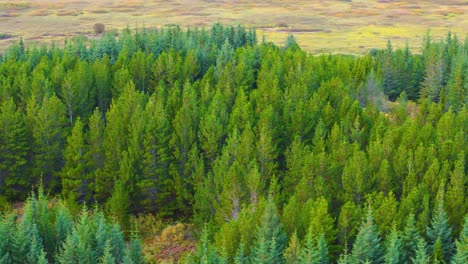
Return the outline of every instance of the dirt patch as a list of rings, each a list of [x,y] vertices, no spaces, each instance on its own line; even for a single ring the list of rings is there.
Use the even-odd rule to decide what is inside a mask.
[[[279,32],[294,33],[311,33],[322,32],[326,32],[325,30],[321,29],[303,29],[295,28],[292,28],[288,29],[279,29],[275,31]]]
[[[83,14],[83,12],[82,11],[74,10],[62,10],[56,13],[57,16],[77,16]]]
[[[180,15],[187,16],[209,16],[213,14],[211,13],[205,13],[189,12],[183,12],[185,13],[181,13]]]
[[[103,14],[108,13],[111,11],[104,9],[98,9],[94,10],[87,10],[88,13],[99,14]]]
[[[20,13],[9,11],[7,12],[6,12],[2,14],[0,14],[0,17],[16,17],[20,16]]]
[[[27,15],[30,16],[48,16],[50,13],[50,11],[46,9],[37,9],[39,10],[34,10],[28,13]]]

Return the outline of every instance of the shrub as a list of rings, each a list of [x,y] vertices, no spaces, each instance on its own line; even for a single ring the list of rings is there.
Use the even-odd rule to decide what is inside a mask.
[[[95,23],[93,27],[96,34],[101,34],[105,32],[105,25],[101,23]]]

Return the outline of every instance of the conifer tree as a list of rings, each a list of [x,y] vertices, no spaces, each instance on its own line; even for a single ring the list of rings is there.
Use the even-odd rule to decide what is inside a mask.
[[[465,216],[463,228],[460,234],[459,238],[456,242],[456,253],[453,258],[451,263],[456,264],[466,263],[468,260],[468,216]]]
[[[90,192],[87,187],[88,187],[85,180],[86,166],[85,160],[84,160],[86,151],[84,143],[83,127],[84,125],[78,116],[70,135],[67,140],[67,145],[63,154],[64,155],[65,163],[61,173],[62,179],[62,192],[65,198],[71,203],[82,202],[84,197]]]
[[[172,199],[172,202],[176,202],[175,207],[183,212],[188,212],[188,206],[191,200],[192,192],[191,194],[190,176],[197,163],[198,157],[198,149],[196,141],[197,134],[197,127],[199,115],[198,110],[198,99],[194,88],[188,83],[186,83],[183,90],[183,104],[178,110],[172,122],[173,132],[169,144],[172,150],[173,158],[179,162],[171,164],[170,173],[172,177],[174,192],[176,199]]]
[[[31,232],[30,243],[29,251],[25,257],[26,262],[30,264],[34,264],[38,262],[41,254],[44,252],[42,246],[42,242],[35,224],[33,224]]]
[[[277,147],[275,141],[274,123],[273,116],[274,116],[273,109],[270,105],[267,109],[262,112],[261,118],[258,125],[257,138],[256,148],[257,152],[257,158],[259,166],[260,173],[262,177],[262,180],[267,181],[275,174],[277,166],[276,159],[278,155]]]
[[[451,228],[448,223],[447,215],[443,207],[443,201],[439,200],[435,209],[433,213],[430,225],[427,229],[427,237],[429,240],[429,249],[433,256],[436,254],[437,259],[444,259],[447,263],[449,259],[450,260],[453,254],[454,248],[451,231],[452,232]]]
[[[374,223],[373,212],[370,206],[367,211],[366,219],[362,223],[359,229],[351,254],[351,258],[355,263],[369,261],[373,263],[378,263],[382,261],[383,253],[380,244],[380,237],[378,233],[377,227]]]
[[[418,239],[417,248],[415,252],[415,256],[412,258],[411,259],[411,263],[416,264],[429,264],[430,262],[429,257],[427,254],[426,242],[425,242],[423,238],[420,238]]]
[[[23,199],[26,197],[21,197],[30,186],[29,185],[27,176],[23,174],[26,163],[26,155],[29,149],[27,143],[27,135],[23,115],[16,110],[16,106],[11,98],[0,102],[0,176],[1,181],[0,194],[5,195],[6,197],[18,199]]]
[[[343,170],[342,179],[342,185],[344,190],[343,197],[344,201],[353,201],[359,204],[363,199],[365,194],[373,184],[373,178],[365,177],[368,173],[367,157],[363,151],[359,150],[357,145],[355,145],[354,153],[351,158],[347,161],[345,166]]]
[[[236,255],[234,259],[234,263],[237,264],[246,264],[248,263],[248,259],[245,255],[244,248],[244,244],[242,243],[240,243]]]
[[[103,174],[104,162],[105,156],[103,143],[104,139],[104,122],[102,114],[97,107],[89,118],[88,125],[89,129],[85,135],[85,140],[88,150],[85,154],[84,158],[87,164],[86,166],[89,170],[86,175],[85,180],[88,182],[90,191],[93,191],[86,197],[86,201],[90,202],[94,197],[97,201],[98,196],[96,196],[96,181],[99,181]]]
[[[468,101],[468,88],[467,81],[468,75],[466,72],[468,68],[467,59],[467,53],[459,52],[453,62],[449,62],[448,67],[452,63],[453,68],[451,72],[449,82],[447,86],[447,105],[453,108],[454,111],[459,112],[464,106],[465,108]]]
[[[463,218],[466,213],[468,209],[467,200],[466,186],[467,182],[465,171],[465,165],[464,163],[465,159],[464,155],[462,151],[455,162],[455,167],[453,171],[450,175],[450,182],[447,189],[446,199],[446,203],[447,211],[449,218],[449,222],[455,234],[460,233],[463,222]]]
[[[14,214],[11,214],[0,217],[0,263],[13,263],[14,256],[15,252],[15,239],[14,235],[16,231],[16,227],[14,221]]]
[[[402,256],[403,256],[401,239],[395,226],[392,227],[391,233],[387,236],[386,241],[386,252],[384,258],[384,262],[388,264],[397,264],[402,262]]]
[[[147,123],[143,137],[143,146],[144,150],[142,164],[142,173],[141,178],[136,184],[141,192],[141,204],[146,210],[154,212],[157,210],[163,215],[168,215],[168,211],[174,208],[167,208],[167,201],[171,196],[169,173],[169,165],[171,160],[169,147],[168,145],[170,137],[170,125],[162,100],[152,96],[147,104],[145,108],[145,116]]]
[[[424,80],[422,84],[421,95],[422,98],[427,98],[435,102],[439,102],[440,97],[440,93],[443,87],[444,75],[445,74],[444,67],[445,67],[441,52],[440,51],[440,45],[430,45],[427,54],[423,54],[425,61],[424,60],[425,67],[424,76]]]
[[[125,251],[124,260],[125,263],[125,259],[131,260],[133,264],[140,264],[145,263],[142,254],[141,255],[142,250],[142,246],[139,239],[137,237],[133,237],[126,249]]]
[[[417,248],[418,248],[418,242],[421,238],[416,226],[414,214],[410,214],[407,218],[405,227],[404,228],[401,239],[402,245],[402,252],[404,256],[403,256],[406,262],[408,263],[415,257]]]
[[[112,256],[111,251],[111,247],[112,247],[109,240],[107,240],[103,255],[99,258],[99,264],[113,264],[116,262],[114,257]]]
[[[347,201],[341,208],[340,213],[338,220],[338,228],[339,240],[342,244],[346,244],[351,241],[349,239],[354,237],[355,234],[357,234],[359,227],[361,218],[361,209],[351,201]]]
[[[270,194],[267,201],[261,220],[260,224],[257,228],[255,236],[256,240],[253,246],[251,255],[253,263],[282,263],[282,253],[286,245],[286,236],[282,229],[282,225],[280,224],[276,206],[273,199],[272,194]]]
[[[111,198],[107,202],[107,206],[109,214],[115,216],[117,220],[121,225],[125,226],[127,223],[130,205],[130,199],[128,191],[125,184],[122,180],[117,180],[115,183]]]
[[[301,248],[298,263],[310,263],[325,264],[329,262],[328,255],[329,253],[327,243],[325,237],[323,233],[318,234],[314,233],[310,228],[305,238],[305,242]]]
[[[228,117],[225,104],[222,100],[222,98],[219,92],[217,92],[214,97],[209,107],[206,111],[206,114],[201,118],[200,123],[200,131],[199,135],[201,144],[201,148],[204,152],[205,156],[209,162],[208,164],[213,163],[215,158],[220,152],[220,147],[226,134],[225,129],[227,122],[227,117]]]
[[[205,225],[205,227],[200,238],[200,241],[195,252],[194,259],[195,257],[195,263],[206,264],[212,263],[216,263],[218,259],[218,258],[216,250],[211,247],[209,237],[209,233],[207,228]]]
[[[63,105],[56,96],[53,96],[44,98],[41,106],[34,119],[34,124],[33,136],[34,142],[33,146],[34,154],[34,166],[33,173],[36,183],[41,177],[45,187],[50,190],[55,190],[59,187],[58,172],[60,170],[62,163],[62,151],[64,143],[64,139],[66,134],[65,125],[65,109]]]
[[[298,237],[297,236],[297,232],[294,232],[291,237],[288,246],[285,250],[283,255],[284,255],[285,264],[286,263],[295,264],[299,263],[299,258],[301,250],[301,248]]]
[[[94,82],[93,81],[95,91],[97,106],[101,111],[106,112],[110,106],[111,92],[110,88],[111,84],[110,61],[110,57],[106,56],[101,59],[96,59],[91,67],[93,72]]]
[[[436,263],[437,264],[442,263],[446,263],[444,260],[444,254],[440,237],[438,237],[434,245],[433,246],[433,250],[432,254],[430,258],[432,263]]]
[[[55,230],[55,242],[54,240],[55,245],[54,252],[57,253],[59,249],[59,248],[66,239],[73,229],[73,224],[74,226],[72,215],[71,215],[69,210],[63,203],[59,203],[55,209],[55,220],[54,224]]]
[[[41,251],[41,255],[40,253],[37,263],[38,264],[47,264],[49,263],[46,257],[46,253],[43,251]]]

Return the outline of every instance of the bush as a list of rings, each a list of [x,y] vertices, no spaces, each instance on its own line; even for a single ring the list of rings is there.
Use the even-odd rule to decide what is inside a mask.
[[[101,34],[105,32],[105,25],[101,23],[95,23],[93,27],[96,34]]]
[[[2,195],[0,195],[0,211],[1,213],[6,212],[7,212],[11,211],[12,207],[10,203],[8,201],[6,197]]]
[[[12,35],[8,34],[0,33],[0,40],[7,39],[12,37]]]

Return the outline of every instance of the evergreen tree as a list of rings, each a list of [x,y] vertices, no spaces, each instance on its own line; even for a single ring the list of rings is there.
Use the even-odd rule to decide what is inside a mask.
[[[109,240],[106,243],[106,244],[103,255],[99,258],[99,263],[102,264],[115,264],[115,258],[112,256],[111,251],[111,247],[112,247]]]
[[[460,238],[456,241],[456,253],[453,258],[451,263],[456,264],[466,263],[468,260],[468,216],[465,216],[465,219],[462,231],[460,234]]]
[[[62,163],[62,151],[64,143],[64,138],[66,134],[65,125],[65,109],[63,105],[56,96],[44,98],[42,104],[33,121],[34,128],[33,135],[34,143],[32,147],[34,151],[34,163],[33,176],[35,177],[34,182],[38,182],[41,177],[45,187],[50,190],[55,190],[59,187],[58,172],[60,170]]]
[[[275,173],[277,166],[276,159],[278,155],[277,148],[275,141],[275,137],[273,128],[274,124],[273,115],[274,117],[273,109],[270,105],[267,109],[262,112],[261,118],[259,122],[256,147],[257,151],[257,158],[260,172],[262,179],[268,181]]]
[[[386,241],[386,252],[384,258],[384,262],[387,263],[401,263],[403,254],[402,247],[401,239],[395,226],[392,228],[390,235],[387,236]]]
[[[186,83],[183,90],[183,103],[177,112],[172,123],[173,131],[172,136],[169,142],[176,163],[171,164],[170,173],[172,177],[173,194],[177,197],[170,202],[177,202],[172,206],[183,212],[188,212],[192,194],[190,182],[190,176],[197,163],[198,157],[198,149],[196,141],[198,119],[199,115],[198,110],[198,100],[194,88],[188,83]]]
[[[240,244],[235,257],[234,259],[234,263],[237,264],[246,264],[248,263],[248,259],[245,255],[244,248],[244,244],[242,243]]]
[[[301,250],[300,244],[297,236],[297,232],[294,232],[291,237],[287,248],[285,249],[284,253],[284,257],[285,263],[295,264],[299,263],[299,258]]]
[[[255,236],[256,240],[253,246],[251,255],[253,263],[282,263],[282,255],[283,251],[286,246],[286,236],[282,229],[282,225],[280,224],[279,219],[272,195],[270,193],[261,220],[260,224],[257,228]]]
[[[429,240],[429,249],[433,256],[437,253],[436,258],[444,259],[447,263],[451,258],[454,251],[454,247],[452,238],[451,229],[448,224],[448,220],[447,215],[443,207],[443,201],[439,200],[438,204],[434,210],[433,215],[431,221],[431,225],[427,229],[427,237]],[[441,247],[440,249],[437,247]]]
[[[291,34],[289,34],[285,42],[284,48],[285,50],[290,49],[293,51],[300,49],[300,48],[295,39],[293,35]]]
[[[429,264],[430,262],[429,257],[427,254],[426,243],[423,238],[419,238],[416,251],[415,252],[415,256],[411,259],[411,263],[416,264]]]
[[[84,125],[78,117],[71,132],[71,134],[67,140],[67,145],[63,154],[64,155],[65,163],[61,173],[62,179],[62,193],[70,203],[82,202],[85,195],[89,193],[89,191],[86,185],[85,177],[86,169],[86,164],[84,159],[86,151],[84,143],[83,127]]]
[[[173,208],[167,208],[168,204],[168,200],[171,196],[170,180],[169,175],[170,153],[168,144],[170,137],[170,124],[162,101],[152,96],[146,106],[145,111],[145,117],[147,121],[143,137],[143,146],[144,150],[142,164],[142,172],[141,179],[136,183],[141,193],[140,203],[146,210],[163,212],[162,215],[168,215],[168,211],[173,210]]]
[[[400,251],[404,254],[404,258],[407,263],[408,263],[414,258],[416,254],[416,250],[418,249],[418,242],[421,238],[421,237],[416,227],[414,214],[410,214],[407,219],[406,222],[401,239],[402,245],[402,251]]]
[[[206,264],[211,263],[216,263],[218,259],[217,252],[211,247],[209,237],[209,233],[207,228],[205,225],[205,227],[200,238],[200,240],[194,255],[195,261],[194,263]]]
[[[103,175],[104,160],[105,158],[103,142],[104,138],[104,121],[101,113],[97,107],[89,119],[88,125],[89,129],[85,135],[85,140],[88,150],[85,154],[84,158],[87,164],[86,166],[89,170],[86,175],[86,181],[88,182],[89,188],[92,192],[89,196],[86,197],[86,201],[91,201],[91,198],[97,198],[100,196],[95,196],[97,185],[96,187],[96,183]]]
[[[347,161],[345,166],[343,170],[342,179],[342,184],[344,192],[343,195],[343,201],[353,201],[359,203],[363,200],[364,196],[368,191],[373,184],[373,178],[365,177],[368,173],[367,157],[364,152],[358,149],[357,145],[355,145],[355,149],[353,154],[351,158]]]
[[[113,192],[111,198],[107,201],[107,205],[108,211],[111,215],[115,216],[117,220],[120,224],[124,226],[127,224],[130,204],[130,199],[129,194],[124,182],[120,180],[115,183]]]
[[[362,262],[369,261],[373,263],[378,263],[382,261],[383,253],[380,244],[380,238],[378,232],[377,227],[374,223],[373,212],[370,206],[367,211],[366,219],[362,223],[360,227],[350,256],[353,262],[357,263]]]
[[[59,249],[59,248],[66,239],[71,232],[72,232],[74,223],[73,224],[73,219],[71,214],[67,207],[62,203],[58,203],[57,207],[55,210],[55,220],[54,224],[55,228],[55,242],[56,248],[54,248],[54,252],[57,253]]]
[[[449,81],[447,85],[447,102],[448,106],[452,107],[454,111],[458,111],[467,106],[468,100],[468,88],[467,81],[468,75],[466,72],[468,68],[467,59],[467,53],[459,52],[453,62],[453,63],[449,61],[446,65],[449,66],[452,64],[452,70],[450,74],[451,75]]]
[[[301,248],[299,256],[298,263],[314,263],[323,264],[328,263],[328,248],[327,243],[323,234],[324,233],[318,234],[314,234],[311,228],[306,236],[304,245]]]
[[[42,246],[42,242],[35,224],[33,224],[31,232],[30,243],[29,251],[25,257],[26,262],[30,264],[35,264],[39,262],[40,257],[44,252]]]
[[[127,259],[127,261],[130,260],[135,264],[140,264],[145,263],[143,257],[141,253],[142,251],[142,247],[139,239],[135,237],[130,241],[130,242],[126,250],[125,251],[124,260]]]
[[[26,129],[23,116],[20,112],[16,110],[16,106],[11,98],[4,101],[0,100],[0,184],[0,194],[4,195],[7,197],[17,199],[23,199],[22,194],[30,187],[28,178],[25,174],[26,156],[28,150]]]
[[[1,217],[0,222],[0,262],[5,263],[13,263],[14,256],[15,252],[15,242],[14,235],[16,227],[14,221],[14,214],[10,214]]]
[[[431,258],[431,262],[434,263],[446,263],[444,260],[444,254],[440,237],[438,237],[434,245],[433,246],[433,250]]]
[[[468,206],[466,198],[467,195],[465,186],[467,182],[466,178],[464,161],[465,159],[464,154],[462,151],[455,163],[455,167],[453,171],[450,175],[450,182],[447,189],[446,199],[447,199],[446,205],[449,218],[449,222],[455,234],[460,233],[463,222],[463,218],[466,213],[468,209]]]
[[[422,98],[427,98],[435,102],[439,102],[440,96],[441,91],[443,87],[444,75],[446,74],[444,70],[445,65],[440,50],[440,45],[433,44],[429,46],[429,48],[426,54],[423,53],[425,63],[424,80],[422,84],[421,95]]]

